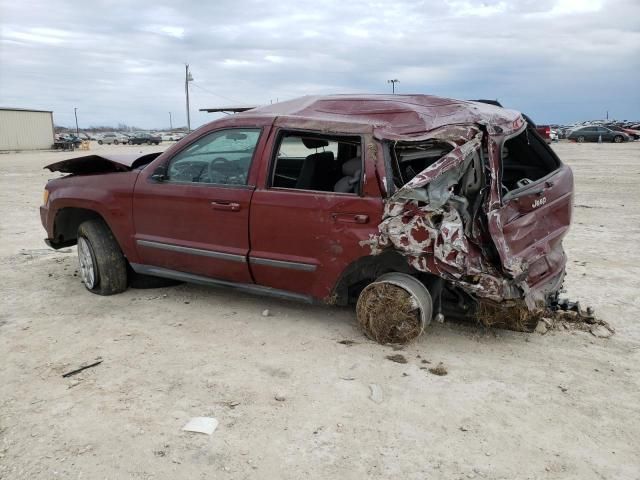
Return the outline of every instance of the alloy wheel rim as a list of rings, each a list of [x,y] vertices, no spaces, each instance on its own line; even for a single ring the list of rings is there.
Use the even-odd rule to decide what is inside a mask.
[[[81,280],[87,288],[92,289],[95,285],[95,270],[93,260],[88,242],[85,238],[81,237],[78,240],[78,255],[80,267]]]

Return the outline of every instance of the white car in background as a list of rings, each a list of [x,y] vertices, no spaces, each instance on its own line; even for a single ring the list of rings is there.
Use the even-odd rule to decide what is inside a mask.
[[[99,145],[106,144],[112,144],[116,145],[121,144],[126,144],[129,139],[127,136],[117,133],[107,133],[99,137],[97,141]]]
[[[559,140],[558,130],[552,129],[550,131],[550,138],[552,142],[558,142]]]
[[[161,137],[163,141],[177,141],[181,139],[185,136],[185,134],[180,132],[176,132],[178,133],[162,133]]]

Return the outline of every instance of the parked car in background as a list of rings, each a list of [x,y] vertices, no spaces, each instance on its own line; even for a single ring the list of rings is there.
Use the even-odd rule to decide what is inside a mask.
[[[559,141],[559,135],[557,130],[551,129],[550,132],[550,138],[552,142],[556,142]]]
[[[548,144],[550,144],[552,140],[551,135],[551,129],[550,125],[536,125],[536,130],[539,134],[546,142]]]
[[[563,282],[566,262],[562,241],[570,226],[573,196],[573,173],[518,112],[493,105],[420,95],[341,95],[318,97],[310,96],[258,108],[214,121],[195,131],[164,152],[130,156],[101,154],[69,159],[45,167],[68,175],[48,181],[40,214],[49,245],[56,249],[78,244],[79,274],[88,291],[106,296],[126,290],[131,273],[206,284],[231,286],[246,291],[306,301],[342,305],[364,300],[360,293],[371,288],[399,288],[410,294],[412,309],[426,327],[441,302],[471,308],[479,302],[521,301],[532,309],[544,304],[552,305]],[[495,145],[489,159],[483,152],[486,145]]]
[[[78,147],[82,144],[82,140],[74,135],[68,134],[59,134],[54,136],[54,144],[52,145],[53,149],[73,150]]]
[[[626,133],[613,130],[609,128],[601,126],[587,126],[574,129],[567,137],[569,140],[573,140],[579,143],[588,142],[597,142],[601,139],[604,142],[611,142],[620,143],[629,141],[630,137]]]
[[[640,139],[640,125],[635,125],[637,126],[633,126],[621,127],[624,132],[630,136],[632,140],[636,140]]]
[[[98,144],[102,145],[103,144],[115,144],[113,145],[123,144],[127,143],[128,138],[120,134],[116,133],[107,133],[102,135],[102,136],[98,138]]]
[[[160,136],[152,135],[148,133],[143,132],[139,132],[129,137],[128,142],[129,145],[135,145],[146,144],[150,145],[153,144],[157,145],[162,142],[162,138]]]
[[[185,136],[185,134],[180,132],[176,133],[170,132],[172,133],[165,133],[161,135],[161,139],[164,141],[177,141],[181,139]]]

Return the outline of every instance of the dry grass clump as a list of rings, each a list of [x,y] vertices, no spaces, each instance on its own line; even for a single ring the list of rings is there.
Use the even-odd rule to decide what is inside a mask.
[[[420,318],[420,312],[412,302],[410,294],[400,287],[386,283],[370,284],[361,294],[357,304],[356,311],[359,324],[366,336],[381,344],[396,343],[407,343],[422,333]]]
[[[615,330],[606,321],[596,318],[591,310],[584,311],[576,304],[569,310],[546,308],[540,308],[530,312],[523,301],[511,301],[500,304],[488,301],[481,301],[475,314],[477,319],[483,326],[501,328],[523,332],[531,332],[536,331],[543,334],[548,330],[577,330],[589,332],[598,337],[607,337],[614,334]]]
[[[538,322],[543,316],[544,310],[540,309],[530,311],[523,301],[516,301],[500,303],[500,304],[488,301],[481,301],[478,306],[476,313],[476,318],[480,323],[486,327],[494,327],[523,332],[531,332],[535,329]]]

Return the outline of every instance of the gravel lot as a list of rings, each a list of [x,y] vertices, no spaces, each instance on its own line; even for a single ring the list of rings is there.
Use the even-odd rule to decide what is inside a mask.
[[[0,298],[0,479],[63,479],[346,478],[628,479],[640,477],[640,142],[629,144],[558,144],[553,147],[575,170],[576,186],[574,226],[565,244],[570,258],[566,286],[570,297],[591,306],[618,331],[608,340],[580,332],[553,332],[543,335],[483,329],[475,325],[448,322],[430,327],[426,335],[400,352],[367,341],[357,330],[353,310],[315,307],[191,285],[155,290],[131,290],[111,298],[88,294],[77,277],[75,247],[56,252],[44,245],[38,210],[45,181],[53,175],[41,167],[71,155],[60,152],[0,154]],[[194,416],[213,416],[221,422],[212,436],[180,431],[183,425]],[[99,356],[103,363],[68,379],[61,374]],[[93,151],[156,151],[159,147],[93,146]],[[449,375],[437,377],[424,368],[444,364]],[[399,352],[409,361],[399,365],[384,358]],[[382,398],[370,399],[372,383]],[[357,342],[351,346],[337,342],[346,339]]]

